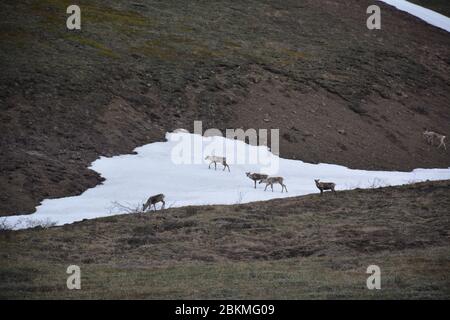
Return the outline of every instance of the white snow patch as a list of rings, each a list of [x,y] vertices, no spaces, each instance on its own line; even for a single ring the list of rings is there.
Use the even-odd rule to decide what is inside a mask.
[[[385,3],[393,6],[402,11],[408,12],[412,15],[417,17],[432,25],[440,28],[450,33],[450,18],[438,13],[434,11],[412,3],[404,0],[379,0]]]
[[[410,172],[400,172],[353,170],[342,166],[330,164],[311,164],[296,160],[283,159],[271,153],[268,148],[248,145],[241,141],[228,139],[221,137],[206,138],[201,136],[183,132],[166,134],[167,141],[148,144],[135,149],[136,154],[122,155],[109,158],[101,157],[92,163],[91,167],[106,179],[104,183],[88,190],[78,196],[44,200],[37,208],[35,214],[10,216],[3,219],[3,224],[19,229],[35,226],[34,221],[44,221],[47,225],[51,223],[62,225],[82,220],[124,213],[122,209],[113,206],[114,202],[133,207],[139,207],[151,195],[163,192],[166,196],[166,207],[178,207],[192,205],[225,204],[245,203],[276,198],[299,196],[318,192],[313,180],[318,178],[324,181],[331,181],[337,183],[337,190],[398,185],[427,180],[450,179],[450,169],[417,169]],[[283,176],[289,192],[283,194],[279,185],[274,186],[274,192],[264,190],[264,184],[259,184],[255,190],[252,181],[244,175],[246,171],[268,173]],[[208,163],[203,160],[205,155],[210,154],[212,144],[220,145],[214,155],[226,155],[232,172],[222,171],[222,166],[218,165],[217,171],[208,169]],[[237,157],[230,154],[230,150],[238,151],[240,157],[244,151],[248,159],[259,159],[256,164],[236,164]],[[198,164],[183,164],[180,155],[183,151],[189,159],[197,158]],[[197,144],[196,149],[191,148],[193,143]],[[219,154],[218,149],[228,152]],[[196,150],[196,154],[191,153]]]

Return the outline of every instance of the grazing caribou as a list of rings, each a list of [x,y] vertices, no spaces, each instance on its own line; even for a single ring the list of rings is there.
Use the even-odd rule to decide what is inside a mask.
[[[151,208],[152,204],[156,212],[156,203],[162,202],[162,206],[161,209],[164,209],[165,205],[165,200],[164,202],[165,195],[163,194],[158,194],[148,198],[147,202],[144,204],[143,205],[143,212],[145,212],[149,207],[151,211]]]
[[[266,183],[266,186],[264,190],[265,192],[267,188],[270,185],[273,193],[273,184],[276,183],[280,184],[282,187],[282,193],[284,189],[288,192],[286,185],[282,182],[284,181],[283,177],[268,177],[261,180],[260,180],[259,184],[264,183]]]
[[[250,178],[250,179],[254,181],[254,187],[256,190],[256,182],[268,178],[268,175],[264,174],[254,173],[246,172],[246,176]]]
[[[435,139],[439,142],[438,149],[443,146],[446,151],[446,146],[445,142],[446,136],[426,129],[425,130],[423,133],[423,135],[428,144],[434,145],[434,141]]]
[[[323,195],[323,191],[326,190],[330,190],[335,194],[336,194],[335,187],[336,186],[335,183],[331,182],[320,182],[319,179],[316,179],[314,180],[317,187],[320,191],[320,195]]]
[[[224,157],[212,156],[208,156],[204,159],[207,160],[211,161],[210,162],[208,169],[210,169],[211,164],[214,163],[215,167],[215,171],[217,168],[217,163],[221,163],[224,167],[223,170],[224,172],[225,168],[228,168],[229,173],[230,171],[230,169],[227,163],[226,162],[226,158]]]

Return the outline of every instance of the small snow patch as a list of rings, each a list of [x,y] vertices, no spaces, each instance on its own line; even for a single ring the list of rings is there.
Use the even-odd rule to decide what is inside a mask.
[[[393,6],[402,11],[408,12],[410,14],[419,18],[432,25],[440,28],[450,33],[450,18],[431,10],[412,3],[404,0],[379,0],[385,3]]]

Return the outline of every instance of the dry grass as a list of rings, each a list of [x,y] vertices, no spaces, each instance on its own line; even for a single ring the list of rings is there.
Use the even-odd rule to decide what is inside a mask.
[[[322,197],[317,195],[232,206],[208,206],[170,209],[154,213],[115,216],[87,221],[61,227],[0,233],[0,296],[4,298],[215,298],[279,298],[450,298],[449,218],[447,211],[450,204],[450,181],[443,181],[388,188],[339,192],[337,198],[327,193]],[[65,289],[66,269],[69,264],[78,264],[82,271],[82,290],[75,292]],[[366,269],[369,264],[378,264],[382,271],[382,290],[375,292],[365,289]]]

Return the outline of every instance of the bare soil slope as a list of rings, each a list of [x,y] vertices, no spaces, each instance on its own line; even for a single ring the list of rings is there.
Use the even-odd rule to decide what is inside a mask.
[[[446,0],[410,0],[408,1],[427,8],[431,10],[433,10],[447,16],[448,17],[450,17],[450,3]]]
[[[373,1],[253,0],[241,2],[215,1],[143,0],[138,2],[95,0],[80,4],[82,12],[82,32],[69,32],[65,25],[67,0],[6,0],[0,4],[0,215],[31,212],[41,199],[78,194],[100,182],[100,177],[85,168],[99,156],[131,152],[134,147],[163,139],[166,131],[182,127],[192,130],[193,120],[202,120],[205,128],[280,128],[281,156],[313,162],[337,163],[355,168],[408,170],[418,167],[449,167],[450,153],[426,145],[420,135],[424,127],[450,135],[450,37],[448,33],[428,25],[418,19],[382,4],[382,31],[369,31],[366,27],[366,8]]]

